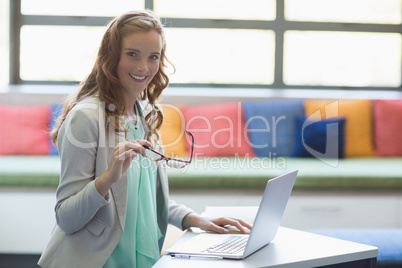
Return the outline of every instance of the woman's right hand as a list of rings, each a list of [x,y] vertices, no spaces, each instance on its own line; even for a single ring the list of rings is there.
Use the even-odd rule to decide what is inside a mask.
[[[113,156],[107,169],[103,174],[96,179],[95,185],[99,193],[105,198],[110,188],[115,182],[119,180],[122,175],[126,172],[132,161],[138,154],[145,156],[145,148],[142,146],[145,145],[151,148],[151,144],[145,140],[132,140],[130,141],[122,142],[117,145],[114,150]]]

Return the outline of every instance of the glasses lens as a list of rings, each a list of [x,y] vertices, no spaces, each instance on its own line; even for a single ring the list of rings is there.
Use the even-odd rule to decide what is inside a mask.
[[[155,161],[159,161],[162,157],[156,153],[150,150],[145,150],[146,154],[146,157],[150,159]]]
[[[167,164],[169,167],[176,168],[184,168],[187,164],[187,162],[177,160],[173,159],[172,159],[168,161],[167,160]]]

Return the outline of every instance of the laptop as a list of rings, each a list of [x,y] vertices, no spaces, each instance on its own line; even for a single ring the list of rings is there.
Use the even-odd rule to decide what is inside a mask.
[[[172,256],[202,257],[237,259],[243,259],[270,243],[274,238],[280,225],[286,206],[294,185],[298,171],[296,170],[272,179],[268,181],[253,224],[250,234],[223,234],[203,233],[199,234],[192,238],[176,245],[164,251]]]

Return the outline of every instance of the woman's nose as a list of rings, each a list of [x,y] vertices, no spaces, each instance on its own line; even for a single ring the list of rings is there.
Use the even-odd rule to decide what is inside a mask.
[[[145,71],[147,68],[147,64],[146,60],[142,60],[138,62],[137,67],[137,71]]]

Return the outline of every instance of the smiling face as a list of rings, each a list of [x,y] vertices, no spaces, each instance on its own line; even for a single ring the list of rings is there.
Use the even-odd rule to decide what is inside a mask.
[[[136,32],[128,34],[122,39],[122,44],[120,58],[117,69],[117,75],[122,86],[123,94],[127,103],[133,103],[145,89],[157,73],[159,69],[162,47],[162,39],[159,33],[154,30],[146,32]]]

